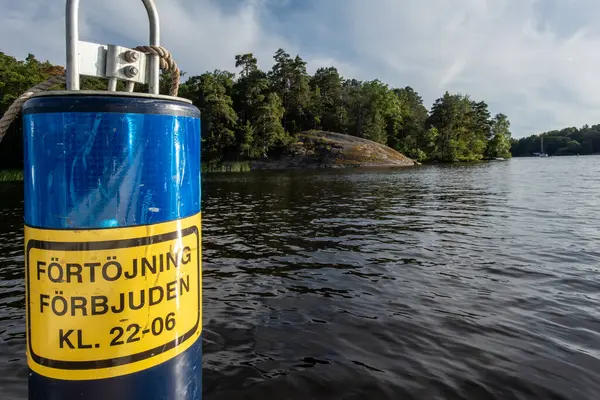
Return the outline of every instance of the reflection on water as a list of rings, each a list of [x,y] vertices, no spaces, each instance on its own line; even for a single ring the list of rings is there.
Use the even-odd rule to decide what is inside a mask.
[[[435,166],[396,170],[307,171],[209,175],[203,181],[204,308],[204,399],[262,399],[268,397],[293,399],[600,399],[600,319],[596,308],[600,295],[598,278],[600,225],[597,221],[600,189],[593,186],[600,171],[600,157],[573,158],[523,159],[481,165]],[[0,184],[0,387],[3,392],[25,397],[26,378],[22,269],[22,194],[19,185]]]

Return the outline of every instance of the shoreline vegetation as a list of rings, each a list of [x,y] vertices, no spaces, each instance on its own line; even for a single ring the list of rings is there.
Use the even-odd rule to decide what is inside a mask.
[[[511,152],[514,157],[524,157],[531,156],[541,151],[541,138],[543,135],[543,151],[550,156],[591,155],[595,155],[600,154],[600,124],[591,126],[586,124],[582,128],[570,127],[559,130],[555,130],[525,137],[512,141]]]
[[[210,169],[218,169],[233,162],[256,165],[268,163],[297,153],[297,145],[304,133],[314,131],[348,135],[384,145],[418,162],[468,162],[500,157],[509,159],[511,139],[510,123],[506,115],[499,113],[493,115],[484,101],[471,99],[470,95],[445,93],[427,110],[419,93],[409,86],[393,88],[377,79],[365,81],[342,77],[335,67],[321,67],[311,76],[307,71],[307,64],[299,55],[293,56],[279,48],[274,54],[271,69],[261,70],[253,53],[239,54],[231,59],[236,72],[217,70],[189,77],[180,85],[179,96],[189,99],[200,109],[202,117],[202,159]],[[31,53],[24,61],[0,52],[0,113],[4,112],[16,97],[32,86],[43,81],[60,68],[48,62],[40,62]],[[21,120],[16,120],[0,147],[0,168],[22,169]],[[106,81],[94,78],[83,78],[81,88],[91,90],[106,90]],[[163,74],[161,84],[163,94],[170,83],[170,77]]]
[[[240,161],[227,161],[217,164],[213,164],[203,163],[201,167],[203,174],[210,173],[241,173],[259,170],[271,170],[276,169],[280,170],[299,169],[322,168],[349,168],[365,166],[377,166],[377,164],[364,165],[356,164],[338,166],[329,164],[314,164],[319,161],[317,158],[311,161],[312,166],[292,165],[285,165],[291,160],[283,160],[283,166],[281,161],[274,161],[270,160],[266,162]],[[22,170],[0,169],[0,183],[5,182],[18,182],[23,181],[24,173]],[[600,153],[590,153],[588,154],[563,154],[558,156],[600,155]],[[523,158],[538,157],[534,155],[526,155],[522,156],[515,156],[515,158]],[[497,159],[483,159],[477,162],[495,161]],[[421,163],[411,159],[413,165],[421,165]],[[395,165],[389,164],[378,164],[382,166],[390,167]],[[436,162],[426,162],[422,164],[436,164]]]
[[[274,53],[272,66],[267,70],[261,70],[253,53],[237,55],[231,60],[236,72],[217,70],[189,77],[180,86],[179,96],[189,99],[200,109],[202,121],[202,152],[203,172],[230,171],[247,171],[252,169],[333,167],[370,165],[370,161],[345,144],[341,153],[352,156],[346,162],[333,162],[334,157],[340,158],[340,145],[321,145],[312,152],[303,150],[299,145],[313,145],[305,138],[317,134],[322,136],[335,135],[346,143],[357,137],[385,146],[418,163],[472,162],[533,155],[541,149],[540,134],[518,139],[512,139],[508,117],[501,113],[492,114],[486,102],[472,99],[469,95],[445,92],[427,110],[420,95],[410,86],[394,88],[378,80],[364,81],[342,77],[335,67],[321,67],[312,75],[308,74],[306,62],[298,55],[292,56],[280,48]],[[24,61],[0,52],[0,115],[4,112],[17,97],[30,87],[61,71],[61,67],[37,60],[31,53]],[[550,155],[600,154],[600,125],[585,126],[580,129],[570,128],[544,133],[544,152]],[[21,121],[19,117],[13,124],[0,146],[0,170],[8,169],[19,170],[23,169]],[[105,90],[106,82],[98,78],[82,77],[82,89]],[[161,77],[161,93],[166,92],[171,77],[166,74]]]

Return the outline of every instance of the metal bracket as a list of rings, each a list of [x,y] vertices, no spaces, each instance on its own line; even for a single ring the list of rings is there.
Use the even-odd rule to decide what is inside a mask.
[[[91,76],[109,79],[108,91],[116,91],[117,80],[121,80],[133,83],[148,83],[148,58],[145,54],[135,50],[115,45],[105,45],[80,41],[79,46],[78,63],[80,67],[78,75]],[[133,85],[129,85],[133,90]]]
[[[115,45],[105,45],[87,42],[79,41],[78,18],[79,0],[66,0],[66,53],[67,57],[66,68],[66,90],[80,90],[79,79],[81,75],[108,78],[108,91],[116,91],[118,80],[123,80],[127,82],[127,91],[132,93],[135,83],[148,83],[149,93],[154,94],[159,94],[159,79],[160,75],[158,55],[146,55],[135,50]],[[149,45],[159,46],[160,29],[158,14],[153,0],[142,0],[148,14],[150,29]]]

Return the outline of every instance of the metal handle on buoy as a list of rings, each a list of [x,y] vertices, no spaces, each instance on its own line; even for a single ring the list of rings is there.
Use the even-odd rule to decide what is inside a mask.
[[[108,91],[115,91],[118,79],[127,81],[127,91],[133,91],[133,83],[148,83],[150,94],[159,94],[159,55],[146,55],[135,50],[113,45],[102,45],[79,41],[78,15],[79,11],[79,0],[66,0],[66,90],[80,90],[80,75],[103,77],[109,79]],[[149,45],[160,46],[160,27],[158,14],[154,0],[142,0],[147,12],[149,21]]]

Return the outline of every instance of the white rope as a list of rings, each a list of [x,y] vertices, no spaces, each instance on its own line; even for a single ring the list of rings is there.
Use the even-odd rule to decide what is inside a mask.
[[[35,94],[46,90],[58,84],[63,84],[65,81],[65,75],[60,76],[52,76],[46,81],[32,87],[21,95],[15,100],[4,114],[0,120],[0,143],[7,132],[10,125],[21,111],[23,104]]]

